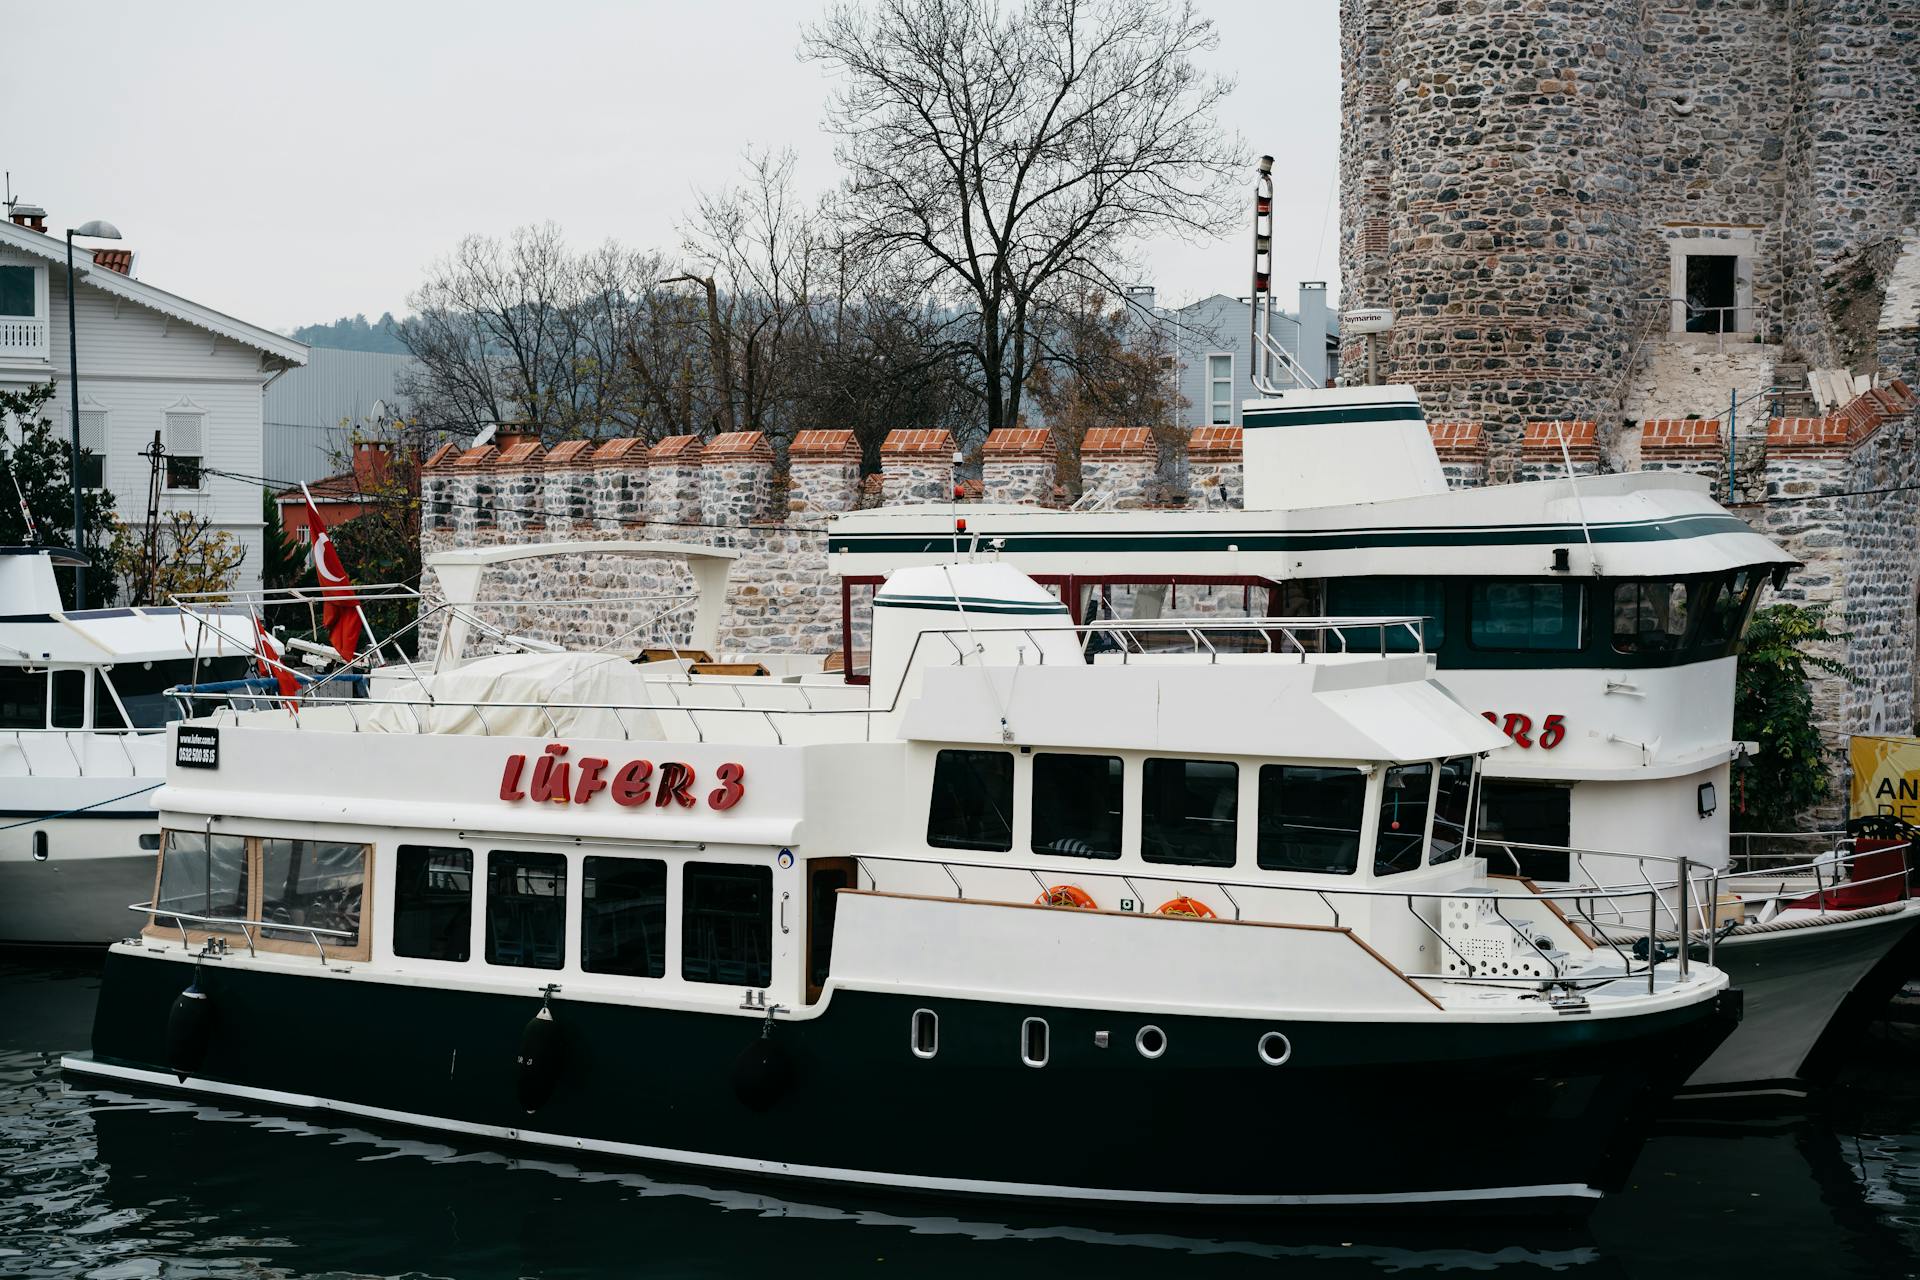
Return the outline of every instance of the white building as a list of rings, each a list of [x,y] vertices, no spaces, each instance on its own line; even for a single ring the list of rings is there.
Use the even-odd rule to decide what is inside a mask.
[[[96,243],[98,253],[75,244],[81,443],[102,460],[97,475],[82,477],[112,490],[120,519],[136,527],[147,519],[151,462],[141,454],[158,434],[166,455],[159,511],[191,510],[241,540],[247,554],[237,587],[259,587],[262,551],[262,484],[201,473],[202,468],[248,476],[263,475],[263,387],[284,371],[306,363],[306,345],[239,320],[132,277],[132,255],[123,248]],[[57,394],[49,413],[64,436],[70,422],[68,329],[64,237],[45,231],[45,212],[21,202],[0,225],[0,387],[14,391],[53,380]]]

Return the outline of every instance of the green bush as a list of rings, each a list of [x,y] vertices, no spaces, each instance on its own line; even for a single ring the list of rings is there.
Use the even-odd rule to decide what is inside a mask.
[[[1855,673],[1841,661],[1810,651],[1813,646],[1846,641],[1848,634],[1828,627],[1825,607],[1778,603],[1756,611],[1737,667],[1734,738],[1759,742],[1758,754],[1735,784],[1740,807],[1735,818],[1735,827],[1763,831],[1789,830],[1805,811],[1829,797],[1831,785],[1820,729],[1815,725],[1811,681],[1813,671],[1856,682]]]

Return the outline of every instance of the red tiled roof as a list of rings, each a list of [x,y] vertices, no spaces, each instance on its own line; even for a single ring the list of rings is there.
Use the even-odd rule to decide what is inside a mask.
[[[1212,457],[1239,457],[1243,451],[1243,438],[1242,427],[1227,425],[1206,425],[1193,428],[1188,437],[1189,456]]]
[[[537,439],[520,439],[508,445],[499,455],[495,465],[501,467],[516,467],[537,465],[541,460],[543,455],[542,447]]]
[[[953,437],[944,429],[911,428],[890,431],[880,449],[883,454],[910,454],[951,453],[954,449]]]
[[[1846,420],[1837,414],[1824,417],[1794,417],[1770,419],[1767,424],[1767,450],[1804,451],[1826,453],[1845,453],[1848,449],[1848,425]]]
[[[1051,432],[1044,428],[1018,427],[1002,427],[989,432],[983,446],[983,456],[1023,456],[1042,457],[1051,455],[1056,451]]]
[[[1661,455],[1683,454],[1692,456],[1704,453],[1717,455],[1722,446],[1720,421],[1716,420],[1688,419],[1650,419],[1643,422],[1641,440],[1642,454]]]
[[[453,461],[452,465],[464,469],[472,469],[491,465],[498,452],[492,445],[483,445],[477,447],[469,448],[462,452],[458,458]]]
[[[698,436],[688,434],[666,437],[657,442],[649,452],[649,463],[654,464],[688,461],[697,462],[702,449]]]
[[[585,464],[589,459],[596,443],[591,440],[577,439],[560,442],[547,451],[546,462],[550,468],[566,467]]]
[[[1482,423],[1478,421],[1428,422],[1436,453],[1444,461],[1476,461],[1484,459],[1486,448]]]
[[[845,429],[807,429],[797,432],[789,447],[790,457],[821,460],[838,458],[857,459],[860,451],[853,432]]]
[[[318,505],[356,501],[362,496],[354,472],[348,471],[311,482],[306,487]],[[295,486],[284,490],[276,495],[276,502],[304,502],[304,497],[301,487]]]
[[[129,249],[115,248],[93,249],[93,261],[96,266],[124,275],[130,275],[133,258],[133,251]]]
[[[649,452],[643,440],[638,437],[617,437],[600,444],[592,453],[592,462],[594,466],[631,465],[644,465],[648,459]]]
[[[427,469],[432,469],[443,464],[450,465],[452,461],[460,452],[457,446],[449,442],[439,446],[430,454],[423,465]]]
[[[1081,444],[1081,454],[1108,454],[1153,456],[1157,452],[1150,429],[1143,427],[1096,427],[1088,430]]]
[[[739,431],[718,434],[706,443],[702,452],[703,462],[718,459],[723,461],[736,460],[773,460],[773,453],[761,431]]]
[[[1587,459],[1598,457],[1597,422],[1590,420],[1555,420],[1551,421],[1530,421],[1523,425],[1522,453],[1558,456],[1563,440],[1569,454]]]
[[[960,500],[969,501],[978,501],[984,498],[984,486],[981,480],[966,479],[959,482],[956,486],[956,495]]]

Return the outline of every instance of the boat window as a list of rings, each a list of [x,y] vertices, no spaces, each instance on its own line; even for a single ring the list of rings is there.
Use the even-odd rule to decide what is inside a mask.
[[[128,727],[115,702],[105,671],[95,670],[93,726],[98,729],[109,730],[124,729]]]
[[[1401,873],[1420,866],[1433,785],[1433,767],[1431,763],[1392,766],[1386,771],[1374,855],[1374,874],[1383,876]]]
[[[685,980],[751,987],[768,987],[772,977],[771,940],[772,870],[766,866],[691,862],[686,864],[683,883],[682,976]]]
[[[1034,853],[1110,859],[1119,858],[1122,814],[1123,764],[1120,757],[1039,753],[1033,756],[1032,849]]]
[[[0,729],[42,729],[46,723],[47,674],[45,670],[10,666],[0,668]]]
[[[245,837],[186,831],[167,831],[161,859],[155,905],[161,909],[154,922],[165,928],[177,928],[181,922],[163,913],[170,910],[195,916],[237,921],[249,919],[248,847]],[[239,924],[210,923],[206,920],[188,920],[183,923],[193,930],[240,932]]]
[[[1430,865],[1451,861],[1461,856],[1465,844],[1474,777],[1472,756],[1450,758],[1441,763],[1436,787],[1431,848],[1428,859]]]
[[[1141,857],[1147,862],[1226,867],[1234,865],[1236,852],[1238,780],[1236,764],[1223,761],[1148,758],[1143,767]]]
[[[164,696],[164,691],[175,686],[195,683],[193,658],[123,663],[114,666],[113,677],[115,686],[135,727],[149,728],[160,727],[182,718],[181,700]],[[200,681],[207,682],[241,679],[248,674],[248,660],[243,657],[207,657],[200,660]]]
[[[50,725],[54,728],[85,728],[85,699],[87,682],[87,671],[78,669],[62,669],[51,672],[51,706]]]
[[[321,947],[358,947],[366,865],[366,845],[307,840],[263,839],[261,843],[261,920],[270,924],[294,925],[323,932],[318,935]],[[266,937],[311,943],[313,937],[301,929],[268,928],[262,931]]]
[[[1491,874],[1519,875],[1532,880],[1563,883],[1570,879],[1570,786],[1515,781],[1488,777],[1482,780],[1476,850],[1486,859]],[[1544,849],[1519,848],[1514,845],[1552,846]]]
[[[974,850],[1010,851],[1012,847],[1013,755],[1008,751],[940,750],[935,762],[927,836],[929,846]]]
[[[1676,581],[1624,582],[1615,584],[1613,590],[1613,648],[1621,653],[1665,653],[1680,648],[1685,638],[1689,616],[1689,589],[1687,583]]]
[[[663,860],[613,857],[585,857],[582,869],[582,969],[592,972],[661,979],[665,975],[666,940],[666,864]]]
[[[1512,651],[1576,651],[1583,646],[1582,606],[1584,598],[1583,584],[1576,582],[1489,581],[1472,584],[1470,598],[1471,643],[1478,648]]]
[[[1761,575],[1751,570],[1742,570],[1729,577],[1712,578],[1705,591],[1705,598],[1701,611],[1703,617],[1701,643],[1709,645],[1725,645],[1742,637],[1762,580]]]
[[[495,965],[549,969],[562,968],[564,957],[564,925],[567,869],[564,854],[493,850],[489,853],[486,910],[486,962]]]
[[[393,935],[393,953],[399,956],[464,963],[470,956],[473,854],[466,848],[403,845],[397,850]]]
[[[1439,649],[1445,637],[1445,583],[1437,579],[1397,577],[1329,578],[1326,589],[1326,613],[1336,617],[1387,616],[1417,616],[1425,619],[1423,631],[1426,650]],[[1349,647],[1355,649],[1377,648],[1381,640],[1380,628],[1342,628]],[[1385,648],[1390,652],[1415,652],[1418,647],[1412,634],[1404,627],[1385,628]]]
[[[1293,765],[1262,765],[1259,771],[1257,862],[1262,869],[1351,875],[1357,867],[1367,779],[1359,769]]]

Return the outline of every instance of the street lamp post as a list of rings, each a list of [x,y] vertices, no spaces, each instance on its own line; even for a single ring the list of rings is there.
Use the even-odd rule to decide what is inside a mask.
[[[83,496],[80,470],[79,417],[79,398],[77,364],[77,330],[75,302],[73,241],[76,235],[118,240],[122,234],[110,223],[99,220],[92,220],[66,231],[66,302],[69,331],[70,381],[69,390],[71,434],[70,447],[70,476],[73,494],[73,547],[80,560],[75,571],[75,609],[86,608],[86,568],[83,539]]]

